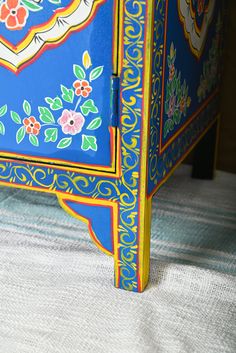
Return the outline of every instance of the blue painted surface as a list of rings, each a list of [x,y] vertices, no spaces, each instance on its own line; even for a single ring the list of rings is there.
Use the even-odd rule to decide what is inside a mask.
[[[79,215],[84,217],[91,222],[91,226],[94,233],[98,240],[103,246],[105,249],[111,253],[113,253],[113,242],[112,215],[112,211],[110,207],[101,206],[98,210],[98,206],[88,205],[71,201],[66,201],[66,203],[73,211]]]
[[[110,143],[110,133],[108,129],[110,125],[111,111],[110,103],[111,87],[112,65],[112,26],[113,0],[109,0],[99,8],[94,20],[82,30],[76,33],[72,33],[65,43],[43,53],[34,63],[22,70],[19,74],[15,74],[0,65],[0,80],[1,84],[0,107],[7,104],[9,112],[1,119],[6,126],[6,136],[0,136],[0,151],[15,152],[21,154],[39,157],[89,164],[109,166],[111,162]],[[92,69],[104,65],[103,73],[98,79],[91,82],[92,90],[89,99],[93,99],[98,109],[97,113],[91,113],[85,117],[85,122],[81,132],[72,137],[72,143],[69,148],[57,149],[57,143],[44,143],[44,131],[46,127],[42,127],[39,138],[39,147],[31,146],[27,135],[20,144],[16,144],[16,133],[21,125],[13,123],[10,116],[10,110],[18,113],[23,121],[26,116],[21,105],[25,99],[30,102],[32,109],[32,115],[39,121],[39,106],[48,107],[44,97],[54,98],[61,95],[60,85],[62,84],[68,88],[73,88],[72,84],[77,80],[73,72],[73,64],[82,65],[82,56],[85,51],[88,51],[92,61],[92,67],[86,70],[87,80]],[[58,129],[58,141],[71,136],[63,134],[61,127],[57,123],[64,109],[74,110],[79,97],[75,97],[73,104],[63,102],[64,108],[52,112],[54,116]],[[90,149],[84,152],[81,148],[82,140],[82,133],[97,137],[97,151]],[[86,130],[92,119],[102,117],[102,123],[98,130]],[[51,13],[51,6],[44,9],[43,13]],[[18,39],[18,31],[12,31],[11,38],[15,32]],[[78,107],[77,112],[81,112]]]

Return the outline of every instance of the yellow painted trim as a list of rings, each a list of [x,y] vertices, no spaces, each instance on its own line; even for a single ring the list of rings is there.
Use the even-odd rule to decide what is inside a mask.
[[[141,153],[140,182],[140,188],[139,205],[140,209],[139,216],[139,228],[138,253],[139,291],[143,291],[147,285],[149,276],[150,248],[150,234],[151,228],[150,224],[151,218],[151,201],[148,201],[147,196],[147,167],[149,143],[149,130],[148,128],[150,123],[151,93],[152,58],[154,17],[154,1],[149,1],[147,7],[147,11],[148,11],[146,19],[145,41],[144,74],[143,80],[144,84],[143,95],[143,110],[142,114],[143,118],[142,122]]]
[[[87,174],[91,176],[107,176],[117,178],[121,175],[120,156],[119,152],[120,150],[120,132],[118,128],[111,127],[112,139],[110,140],[114,142],[114,146],[112,148],[112,160],[111,167],[102,167],[94,165],[94,166],[83,164],[81,163],[75,164],[58,160],[43,158],[38,158],[25,155],[22,155],[14,153],[2,152],[0,150],[0,162],[5,162],[8,157],[11,162],[15,160],[18,164],[23,163],[21,164],[29,163],[36,166],[52,168],[60,170],[74,172],[83,174]],[[6,157],[2,159],[1,157]],[[57,164],[60,163],[60,165]]]

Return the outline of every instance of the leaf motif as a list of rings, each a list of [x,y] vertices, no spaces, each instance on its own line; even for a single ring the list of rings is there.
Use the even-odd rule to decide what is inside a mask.
[[[94,130],[98,129],[101,125],[102,124],[102,120],[101,117],[99,117],[94,119],[90,122],[90,123],[87,128],[89,130]]]
[[[89,51],[85,51],[83,54],[83,65],[85,68],[86,69],[87,69],[92,66],[91,58],[88,52]]]
[[[74,74],[77,78],[81,80],[85,79],[86,75],[84,70],[81,66],[77,65],[73,65],[73,70]]]
[[[93,113],[98,113],[98,109],[95,105],[94,101],[92,99],[88,99],[90,100],[85,101],[83,105],[80,107],[83,114],[83,115],[87,116],[90,112]]]
[[[13,111],[11,111],[10,114],[13,121],[14,122],[17,124],[21,124],[22,122],[21,123],[21,119],[19,115],[19,114]]]
[[[70,146],[72,142],[72,137],[68,138],[64,138],[60,140],[57,146],[57,148],[62,149],[66,148]]]
[[[16,140],[17,144],[21,143],[24,138],[26,133],[25,126],[23,126],[19,128],[16,134]]]
[[[0,108],[0,117],[4,116],[7,112],[7,108],[8,109],[6,104],[4,105]]]
[[[101,76],[101,75],[103,72],[103,66],[100,66],[95,68],[91,71],[90,76],[90,81],[92,81],[96,79]]]
[[[30,116],[31,112],[31,107],[30,103],[26,100],[24,100],[23,105],[23,109],[26,115]]]
[[[40,115],[40,119],[43,123],[48,124],[55,123],[55,120],[53,115],[49,109],[45,107],[40,107],[38,108]]]
[[[0,121],[0,133],[1,135],[5,135],[5,127],[2,121]]]
[[[54,110],[58,110],[63,108],[63,105],[61,100],[60,97],[57,97],[53,99],[49,97],[46,97],[45,100],[50,106],[51,109]]]
[[[21,0],[21,3],[30,11],[35,12],[39,11],[43,9],[43,7],[38,5],[37,3],[27,0]]]
[[[37,137],[37,136],[30,134],[29,136],[29,140],[32,145],[36,147],[40,146],[39,145],[39,141]]]
[[[48,142],[56,142],[58,137],[58,129],[56,128],[49,128],[45,130],[44,135],[45,133],[45,137],[44,141],[47,143]]]
[[[73,89],[69,89],[66,87],[62,85],[61,84],[62,99],[67,102],[69,103],[73,103],[74,99],[74,93]]]
[[[97,151],[97,141],[96,137],[87,135],[82,135],[82,143],[81,147],[83,151],[87,151],[91,149],[91,150],[96,151]]]

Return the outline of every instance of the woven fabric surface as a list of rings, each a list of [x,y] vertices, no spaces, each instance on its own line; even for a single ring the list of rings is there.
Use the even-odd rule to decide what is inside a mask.
[[[60,208],[55,197],[50,195],[7,188],[0,188],[0,353],[82,353],[86,352],[129,353],[236,353],[236,347],[236,226],[236,175],[218,172],[215,181],[200,181],[191,179],[189,167],[182,166],[153,199],[153,211],[150,284],[144,293],[138,295],[113,288],[113,259],[102,254],[90,240],[86,226],[68,215]]]

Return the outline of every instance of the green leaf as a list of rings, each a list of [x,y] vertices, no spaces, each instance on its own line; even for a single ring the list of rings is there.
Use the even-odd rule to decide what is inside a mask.
[[[48,142],[56,142],[58,137],[58,129],[56,128],[49,128],[45,130],[44,135],[45,133],[45,137],[44,141],[47,143]]]
[[[57,5],[58,3],[58,5],[61,4],[61,0],[48,0],[50,3],[55,4]]]
[[[57,148],[62,149],[66,148],[70,146],[72,142],[72,137],[68,138],[64,138],[60,140],[57,146]]]
[[[26,100],[24,100],[23,105],[23,109],[26,115],[30,116],[31,112],[31,107],[30,103]]]
[[[5,105],[1,107],[0,110],[0,117],[4,116],[7,112],[7,105]]]
[[[62,85],[61,84],[62,98],[63,100],[70,103],[73,103],[74,97],[74,93],[73,89],[69,89]]]
[[[58,97],[57,97],[53,99],[49,97],[46,97],[45,100],[50,106],[51,109],[54,110],[58,110],[63,108],[63,105],[61,99]]]
[[[101,117],[99,117],[94,119],[90,122],[90,123],[87,128],[89,130],[94,130],[98,129],[101,125],[102,124],[102,120]]]
[[[103,66],[98,66],[100,67],[97,67],[91,71],[90,76],[90,81],[92,81],[96,79],[101,76],[101,75],[103,72]]]
[[[38,147],[39,146],[39,142],[37,136],[30,134],[29,136],[29,140],[32,145],[36,147]]]
[[[38,108],[40,115],[40,117],[39,117],[42,122],[48,124],[55,123],[55,120],[53,115],[49,109],[45,107],[40,107]]]
[[[40,6],[34,2],[27,0],[21,0],[21,3],[29,10],[33,12],[36,12],[42,10],[43,8],[44,7]]]
[[[83,105],[81,106],[81,110],[83,114],[83,115],[87,116],[90,112],[93,113],[98,113],[98,110],[94,103],[95,102],[91,99],[90,99],[86,101],[85,101]]]
[[[77,65],[73,65],[73,70],[74,74],[77,78],[81,80],[85,79],[86,75],[85,72],[81,66]]]
[[[11,111],[10,114],[13,121],[14,122],[17,124],[21,124],[22,122],[21,123],[21,119],[19,115],[19,114],[13,111]]]
[[[0,133],[1,135],[5,135],[5,128],[4,124],[0,121]]]
[[[97,142],[96,137],[87,135],[82,135],[82,145],[81,147],[83,151],[87,151],[91,149],[91,150],[96,151],[97,151]]]
[[[23,126],[19,128],[16,134],[16,140],[17,144],[21,143],[25,136],[26,132],[25,127]]]

